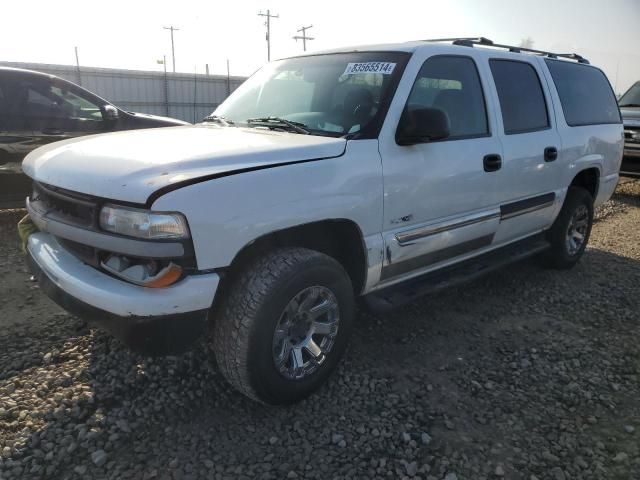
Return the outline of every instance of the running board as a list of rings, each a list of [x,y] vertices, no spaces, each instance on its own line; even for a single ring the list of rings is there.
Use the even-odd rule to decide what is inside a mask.
[[[384,312],[406,304],[420,297],[473,280],[495,270],[537,254],[549,248],[549,244],[542,233],[465,261],[400,283],[369,294],[363,297],[366,306],[373,311]]]

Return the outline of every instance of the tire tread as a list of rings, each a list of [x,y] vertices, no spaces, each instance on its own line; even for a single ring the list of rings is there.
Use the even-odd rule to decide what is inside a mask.
[[[318,257],[330,258],[319,252],[303,248],[282,248],[267,253],[253,260],[233,282],[222,301],[222,305],[214,321],[213,332],[213,347],[219,369],[228,382],[246,396],[258,401],[263,402],[251,384],[248,364],[250,331],[259,309],[270,294],[278,280],[293,272],[303,264]]]

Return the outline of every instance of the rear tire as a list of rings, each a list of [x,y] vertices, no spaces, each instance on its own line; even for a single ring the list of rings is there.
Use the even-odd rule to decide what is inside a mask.
[[[571,186],[568,190],[563,206],[557,218],[546,236],[552,246],[544,254],[544,259],[547,266],[557,269],[570,269],[580,260],[588,243],[593,223],[594,210],[593,205],[593,199],[588,191],[583,188]]]
[[[284,248],[267,253],[252,261],[234,278],[230,279],[231,283],[215,316],[213,331],[213,348],[219,368],[231,385],[249,397],[268,404],[286,404],[299,401],[320,387],[332,372],[345,351],[354,315],[354,294],[349,276],[336,260],[319,252],[301,248]]]

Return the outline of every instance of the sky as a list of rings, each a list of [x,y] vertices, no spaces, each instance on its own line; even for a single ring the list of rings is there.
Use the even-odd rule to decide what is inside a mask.
[[[640,77],[640,0],[437,0],[351,1],[325,0],[310,2],[295,0],[172,0],[102,0],[24,0],[16,1],[2,0],[3,23],[0,32],[0,61],[10,61],[75,64],[74,47],[78,47],[80,65],[132,69],[163,70],[157,60],[166,55],[168,70],[172,69],[170,33],[162,27],[172,25],[180,29],[175,34],[176,71],[204,73],[207,63],[211,73],[226,73],[226,60],[229,59],[231,75],[249,75],[267,61],[264,19],[256,14],[269,10],[280,17],[272,20],[272,59],[302,54],[302,42],[292,39],[301,26],[314,25],[307,33],[316,39],[308,42],[307,51],[371,43],[398,42],[428,38],[464,36],[485,36],[499,43],[518,45],[524,39],[532,39],[534,48],[552,51],[579,53],[604,70],[618,94],[622,93]]]

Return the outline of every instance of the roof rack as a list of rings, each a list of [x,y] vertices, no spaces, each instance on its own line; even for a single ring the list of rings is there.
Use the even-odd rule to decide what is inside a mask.
[[[429,39],[422,41],[431,42],[450,42],[454,45],[472,47],[475,45],[506,49],[511,52],[518,53],[529,53],[546,56],[546,57],[555,59],[560,58],[575,60],[579,63],[586,64],[590,63],[587,59],[575,53],[555,53],[539,50],[521,47],[512,46],[494,43],[493,41],[485,37],[462,37],[458,38],[451,38]]]

